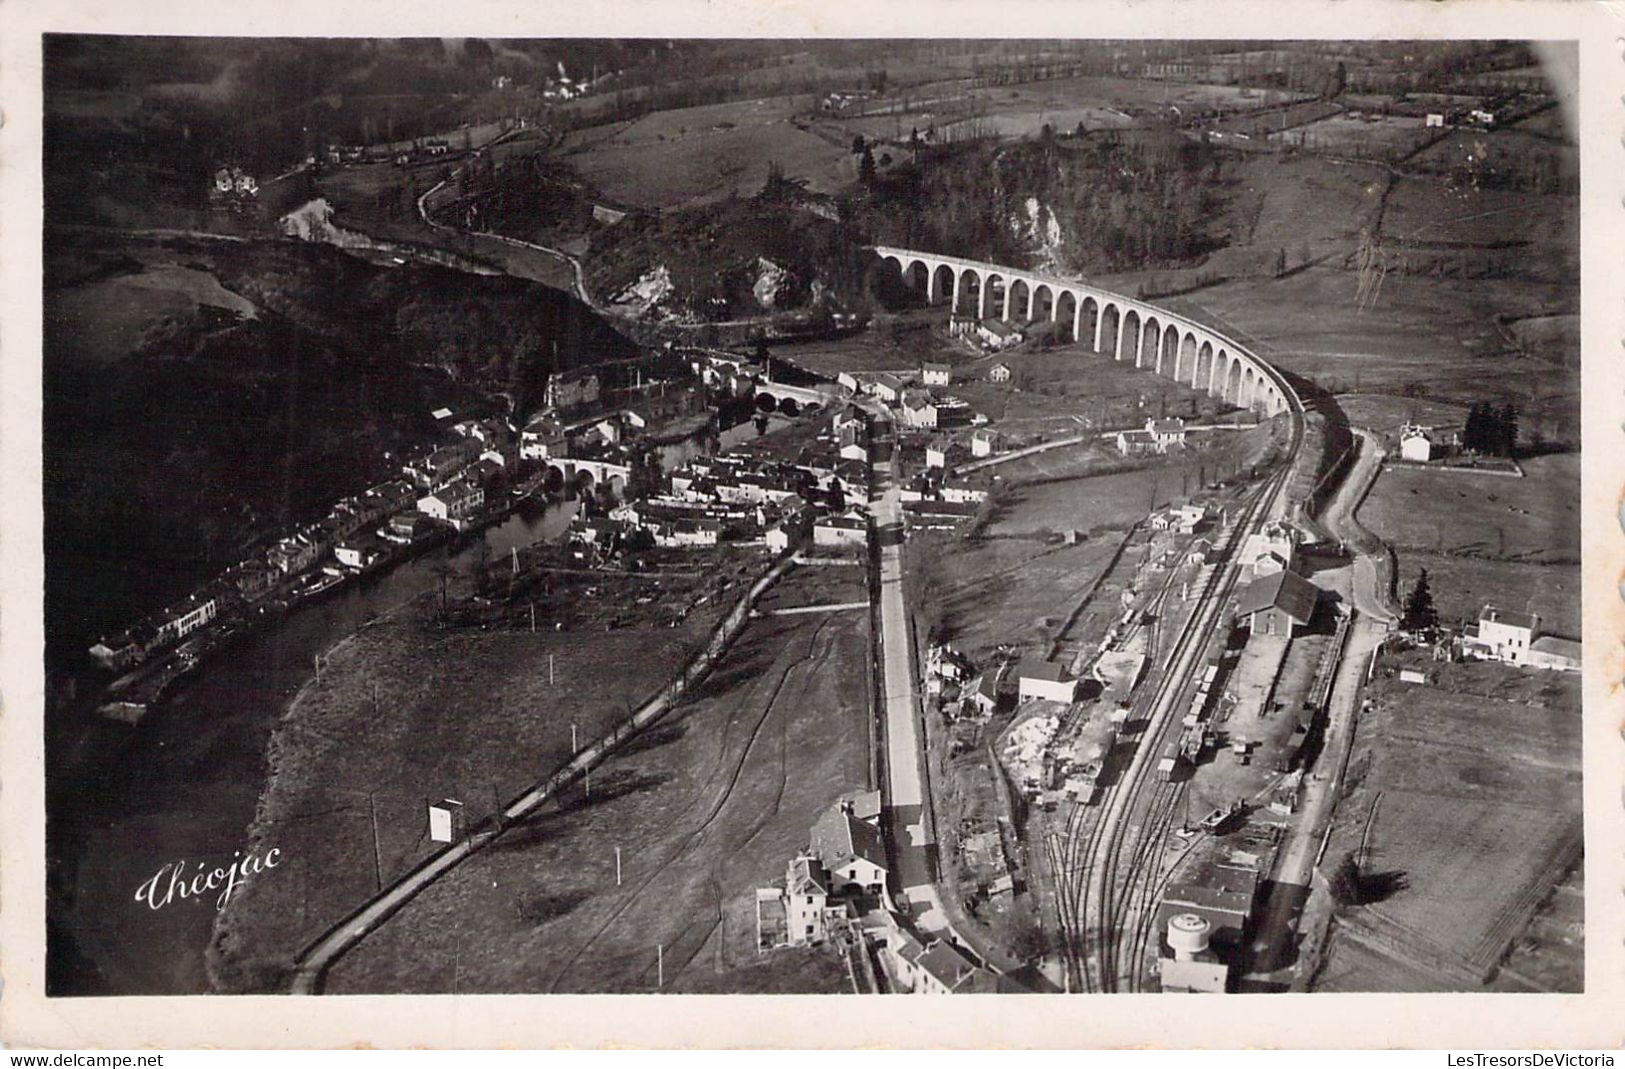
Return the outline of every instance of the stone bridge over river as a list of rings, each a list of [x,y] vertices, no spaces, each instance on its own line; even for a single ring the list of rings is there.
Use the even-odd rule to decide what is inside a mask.
[[[913,250],[876,246],[873,251],[896,266],[906,283],[923,292],[930,303],[951,299],[953,311],[982,319],[993,317],[1025,323],[1040,321],[1055,322],[1070,340],[1090,342],[1096,351],[1187,384],[1234,405],[1271,416],[1297,406],[1294,392],[1274,368],[1230,339],[1197,322],[1142,301],[1077,282],[1010,267]]]

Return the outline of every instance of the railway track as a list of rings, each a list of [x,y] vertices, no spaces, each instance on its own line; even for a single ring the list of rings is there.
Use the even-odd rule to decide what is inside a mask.
[[[1164,665],[1160,683],[1143,694],[1130,716],[1141,727],[1124,741],[1132,745],[1134,755],[1124,774],[1102,789],[1098,805],[1075,805],[1061,834],[1048,837],[1045,851],[1056,884],[1056,919],[1062,935],[1062,963],[1070,990],[1109,992],[1139,989],[1153,932],[1157,903],[1175,865],[1202,840],[1195,836],[1169,863],[1171,835],[1185,795],[1186,784],[1159,782],[1152,773],[1152,762],[1180,726],[1173,712],[1183,707],[1224,605],[1237,581],[1237,567],[1228,563],[1208,574],[1164,656],[1160,647],[1169,639],[1162,611],[1180,572],[1173,568],[1148,607],[1154,614],[1148,660]],[[1224,541],[1226,561],[1232,559],[1247,535],[1267,518],[1287,483],[1291,467],[1284,468],[1255,491]]]

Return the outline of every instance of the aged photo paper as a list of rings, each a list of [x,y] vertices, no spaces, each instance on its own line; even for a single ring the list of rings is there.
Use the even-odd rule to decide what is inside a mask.
[[[75,0],[0,7],[1,479],[0,1039],[12,1047],[1294,1047],[1617,1048],[1625,1036],[1622,456],[1625,20],[1594,3],[780,3],[160,5],[126,11]]]

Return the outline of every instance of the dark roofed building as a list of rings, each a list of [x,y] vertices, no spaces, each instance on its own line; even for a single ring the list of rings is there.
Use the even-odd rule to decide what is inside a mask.
[[[811,849],[829,873],[833,891],[838,893],[851,889],[869,893],[879,893],[885,880],[886,860],[883,841],[877,827],[856,817],[850,805],[838,803],[826,810],[812,828]]]
[[[1294,572],[1283,570],[1254,580],[1240,595],[1236,612],[1237,617],[1247,617],[1251,632],[1290,636],[1294,626],[1307,626],[1313,617],[1320,593],[1318,588]]]

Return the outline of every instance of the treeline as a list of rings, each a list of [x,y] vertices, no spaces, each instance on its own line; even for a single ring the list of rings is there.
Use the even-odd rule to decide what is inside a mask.
[[[1519,431],[1519,412],[1517,406],[1510,403],[1498,408],[1490,402],[1474,402],[1470,407],[1462,437],[1464,449],[1482,454],[1507,457],[1515,457]]]
[[[875,179],[846,198],[844,214],[882,243],[932,248],[967,257],[1014,264],[1029,263],[1040,242],[1070,270],[1118,270],[1189,263],[1218,245],[1205,223],[1215,212],[1222,162],[1215,149],[1168,133],[1156,132],[1127,137],[1105,134],[1062,141],[1051,135],[1015,144],[979,144],[917,153],[916,161]]]

